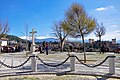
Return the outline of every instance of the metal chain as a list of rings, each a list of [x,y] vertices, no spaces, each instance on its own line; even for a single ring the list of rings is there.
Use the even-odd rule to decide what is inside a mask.
[[[32,57],[37,57],[39,61],[40,61],[45,65],[52,67],[56,67],[61,65],[65,63],[70,57],[74,57],[82,64],[88,67],[89,67],[93,68],[101,65],[110,57],[112,56],[107,56],[103,61],[98,64],[94,65],[91,65],[83,63],[77,56],[72,56],[68,55],[68,56],[64,61],[60,63],[55,65],[47,63],[46,63],[41,59],[37,56],[29,56],[26,61],[19,65],[15,66],[11,66],[4,63],[0,61],[0,64],[6,67],[11,68],[17,68],[22,66],[27,63],[30,59]],[[113,57],[115,57],[114,55]]]
[[[86,64],[81,61],[77,56],[75,56],[78,61],[82,64],[88,67],[89,67],[93,68],[101,65],[111,56],[108,56],[101,62],[99,64],[93,65]]]
[[[36,56],[38,59],[40,61],[45,65],[52,67],[56,67],[61,65],[65,63],[70,57],[69,56],[62,62],[58,64],[54,65],[47,63],[46,63],[41,59],[37,56]]]
[[[3,64],[6,60],[6,57],[3,61]],[[2,67],[2,63],[0,66],[1,67]]]
[[[28,62],[31,57],[35,57],[33,56],[29,56],[26,61],[19,65],[15,66],[11,66],[4,63],[0,61],[0,64],[6,67],[11,68],[17,68],[22,66]]]

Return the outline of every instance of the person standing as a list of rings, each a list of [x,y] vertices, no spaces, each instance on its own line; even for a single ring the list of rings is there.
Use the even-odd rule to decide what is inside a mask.
[[[42,52],[46,52],[45,51],[46,42],[44,40],[42,43]]]
[[[47,41],[45,46],[46,54],[47,56],[48,54],[48,43]]]
[[[28,50],[30,51],[31,44],[29,40],[28,45]]]
[[[39,44],[39,49],[40,53],[43,53],[42,50],[41,44],[40,46]]]

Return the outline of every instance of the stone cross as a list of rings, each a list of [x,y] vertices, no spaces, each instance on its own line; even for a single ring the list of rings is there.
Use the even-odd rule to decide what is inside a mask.
[[[30,51],[34,52],[35,48],[34,35],[34,34],[38,32],[36,31],[33,29],[32,28],[32,32],[29,33],[32,34],[32,43],[31,48],[32,50]]]

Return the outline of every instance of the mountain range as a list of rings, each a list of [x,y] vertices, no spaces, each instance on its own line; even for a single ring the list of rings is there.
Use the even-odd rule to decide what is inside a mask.
[[[42,41],[51,42],[58,42],[60,40],[55,38],[51,38],[39,39],[35,38],[35,42],[44,42]],[[82,42],[82,40],[80,39],[68,39],[69,42]],[[88,43],[89,41],[90,40],[86,40],[84,41]],[[118,43],[120,43],[120,40],[115,41]],[[28,40],[31,41],[32,43],[32,40]]]
[[[54,41],[58,42],[59,40],[60,39],[49,37],[51,38],[46,38],[38,39],[40,38],[35,38],[35,42],[44,42],[42,41],[51,42],[56,42]],[[81,39],[69,38],[68,37],[68,41],[71,42],[82,42],[82,40]],[[86,39],[85,38],[85,42],[89,43],[88,42],[90,41]],[[120,43],[120,40],[115,41],[118,43]],[[32,41],[31,38],[29,41],[33,42]]]
[[[59,40],[54,38],[50,38],[40,39],[35,38],[35,40],[34,38],[35,42],[44,42],[42,41],[49,42],[58,42]],[[32,42],[32,40],[29,41]]]
[[[42,41],[51,42],[49,41],[56,42],[54,41],[58,42],[60,40],[54,37],[48,37],[46,38],[39,39],[41,38],[35,38],[35,42],[44,42]],[[12,35],[7,35],[6,38],[8,38],[10,41],[14,40],[15,41],[19,41],[17,42],[21,41],[23,42],[24,40],[25,42],[25,36],[24,38]],[[73,42],[82,42],[81,39],[69,38],[68,37],[68,41]],[[120,43],[120,40],[117,40],[117,43]],[[85,42],[89,42],[89,40],[85,40]],[[33,41],[31,39],[28,41]]]

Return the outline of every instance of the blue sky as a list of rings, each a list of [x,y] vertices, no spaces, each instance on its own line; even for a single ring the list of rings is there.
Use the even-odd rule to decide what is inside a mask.
[[[9,34],[15,35],[18,36],[25,36],[25,26],[27,23],[28,27],[28,32],[29,32],[34,28],[37,32],[36,36],[52,36],[52,29],[54,22],[60,21],[60,20],[64,19],[64,15],[66,10],[70,7],[72,3],[76,2],[82,4],[88,15],[94,17],[99,23],[103,22],[104,26],[106,27],[106,31],[107,31],[105,36],[103,36],[103,40],[110,40],[113,38],[117,38],[117,40],[120,39],[120,32],[119,34],[120,26],[120,13],[119,15],[120,9],[120,4],[119,6],[120,0],[0,0],[0,21],[4,21],[7,19],[9,23],[10,29]],[[92,33],[86,37],[86,39],[91,38],[97,39],[94,34],[95,33]]]

